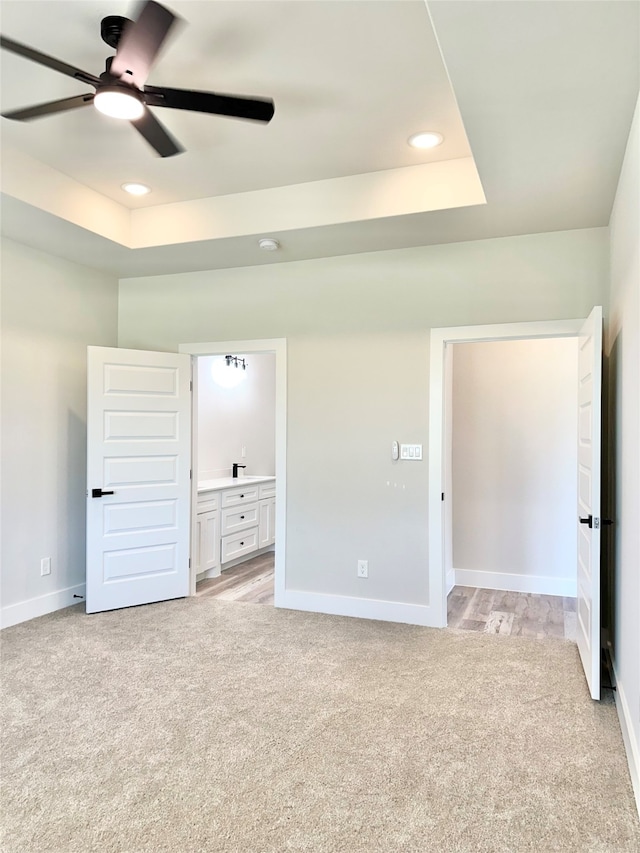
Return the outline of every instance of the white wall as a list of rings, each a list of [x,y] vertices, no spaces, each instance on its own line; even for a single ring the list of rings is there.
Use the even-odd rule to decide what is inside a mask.
[[[452,443],[453,561],[457,584],[472,586],[560,595],[576,595],[577,417],[577,338],[457,344],[453,346],[453,439]]]
[[[59,259],[9,240],[2,240],[2,514],[2,567],[0,577],[3,626],[74,603],[73,592],[84,593],[85,561],[86,416],[86,348],[88,344],[114,346],[117,341],[117,281],[106,274]],[[44,578],[40,573],[40,558],[52,556],[52,573]]]
[[[223,363],[223,370],[236,371],[235,367],[227,367],[222,356],[207,356],[198,358],[198,479],[202,480],[231,476],[232,463],[246,464],[244,475],[275,474],[275,355],[270,353],[247,355],[232,353],[246,359],[247,365],[243,381],[235,387],[225,388],[214,381],[211,370],[213,363]],[[246,458],[241,457],[242,447],[246,447]]]
[[[638,803],[640,809],[640,482],[640,405],[639,401],[640,345],[640,100],[636,111],[610,223],[611,289],[611,309],[605,337],[608,371],[609,422],[608,511],[616,522],[612,532],[604,531],[611,538],[603,543],[611,563],[612,581],[609,587],[615,610],[613,622],[613,654],[618,686],[616,697]]]
[[[430,327],[584,317],[604,298],[608,272],[607,229],[590,229],[225,270],[121,280],[119,342],[124,347],[176,350],[180,343],[286,337],[288,341],[287,502],[287,588],[312,593],[415,604],[428,604],[427,527],[428,462],[391,462],[391,440],[428,444],[429,331]],[[369,579],[356,577],[357,559],[369,559]]]

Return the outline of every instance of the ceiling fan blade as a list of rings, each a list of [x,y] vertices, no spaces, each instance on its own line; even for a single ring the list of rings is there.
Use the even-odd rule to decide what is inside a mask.
[[[145,109],[143,116],[139,119],[130,122],[132,124],[161,157],[169,157],[182,152],[184,150],[148,109]]]
[[[30,47],[3,36],[0,36],[0,47],[70,77],[74,78],[91,85],[96,86],[100,84],[100,79],[82,70],[40,52]]]
[[[205,92],[166,88],[162,87],[144,86],[144,94],[146,103],[151,106],[159,106],[220,115],[265,122],[269,122],[274,114],[274,102],[269,99],[248,98]]]
[[[136,21],[126,27],[119,42],[116,55],[112,62],[110,72],[114,76],[141,89],[146,81],[150,70],[163,43],[177,18],[173,13],[153,0],[147,1]]]
[[[93,92],[88,94],[62,99],[8,112],[2,114],[4,118],[20,121],[24,121],[78,108],[92,103],[94,98]]]

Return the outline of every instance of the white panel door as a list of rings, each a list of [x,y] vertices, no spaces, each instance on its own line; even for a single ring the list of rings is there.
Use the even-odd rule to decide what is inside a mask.
[[[189,591],[191,407],[189,355],[96,347],[88,347],[87,483],[87,542],[86,597],[87,612],[91,613],[187,596]]]
[[[579,338],[578,439],[578,552],[577,575],[577,642],[582,663],[592,698],[600,700],[600,535],[601,529],[600,506],[602,331],[602,307],[595,307],[582,327]]]

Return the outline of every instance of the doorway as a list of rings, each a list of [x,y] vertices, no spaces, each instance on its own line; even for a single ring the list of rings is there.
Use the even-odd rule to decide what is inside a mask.
[[[578,431],[576,437],[578,455],[576,525],[578,532],[576,636],[580,657],[592,698],[599,699],[601,658],[600,637],[600,500],[602,345],[603,312],[601,306],[595,306],[587,319],[433,329],[431,333],[430,360],[429,421],[429,597],[437,627],[447,627],[447,587],[445,571],[445,555],[450,546],[445,519],[450,510],[445,508],[446,460],[446,392],[451,366],[451,344],[464,342],[574,337],[578,339]]]
[[[458,343],[464,343],[554,338],[579,338],[583,320],[564,320],[496,325],[433,329],[431,333],[430,366],[429,458],[430,462],[429,493],[429,562],[430,600],[437,615],[437,626],[447,627],[447,595],[448,589],[447,564],[452,558],[452,503],[446,500],[447,487],[451,491],[451,469],[447,462],[450,451],[449,429],[451,424],[452,346]]]
[[[577,541],[575,519],[577,500],[578,366],[578,341],[577,337],[451,343],[451,368],[446,390],[445,461],[448,511],[445,515],[445,567],[448,598],[448,625],[455,628],[505,635],[575,640]]]
[[[232,341],[180,345],[180,351],[192,355],[193,390],[192,401],[192,504],[193,510],[191,545],[190,594],[282,605],[285,586],[286,476],[286,341],[282,339],[251,341]],[[241,382],[245,393],[218,395],[215,400],[226,410],[224,418],[215,419],[215,405],[201,404],[201,395],[218,384],[212,380],[212,368],[223,384],[231,377],[246,376]],[[254,418],[261,409],[266,418],[272,418],[266,436],[255,423],[249,423],[252,409]],[[262,401],[256,399],[259,378],[267,387]],[[217,449],[202,436],[203,429],[213,436]],[[271,397],[269,414],[263,407],[265,395]],[[253,368],[253,380],[247,380]],[[252,386],[255,394],[247,393]]]
[[[197,357],[194,360],[193,378],[197,399],[194,431],[197,436],[197,498],[193,555],[196,566],[196,596],[241,603],[273,604],[275,528],[275,353],[241,353]]]

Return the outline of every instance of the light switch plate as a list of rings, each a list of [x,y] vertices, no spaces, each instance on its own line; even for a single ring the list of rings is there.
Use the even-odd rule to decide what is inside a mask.
[[[400,444],[400,457],[402,460],[413,461],[418,461],[422,460],[422,444]]]

